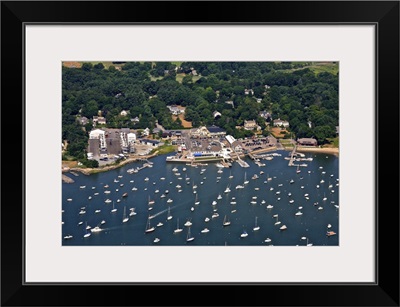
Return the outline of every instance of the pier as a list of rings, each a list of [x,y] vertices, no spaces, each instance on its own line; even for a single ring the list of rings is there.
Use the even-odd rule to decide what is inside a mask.
[[[66,183],[74,183],[74,180],[71,178],[63,174],[62,175],[62,181]]]
[[[292,162],[294,162],[295,152],[296,154],[297,145],[295,145],[291,153],[290,158],[288,165],[291,166],[299,166],[297,165],[296,165]]]

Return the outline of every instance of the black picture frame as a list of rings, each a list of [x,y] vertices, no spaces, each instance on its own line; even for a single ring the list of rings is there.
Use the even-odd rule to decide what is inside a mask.
[[[252,306],[399,306],[399,199],[398,195],[399,117],[399,1],[222,1],[159,1],[1,1],[1,143],[2,147],[1,220],[1,306],[8,306],[166,306],[171,305],[200,306],[219,305]],[[181,284],[52,284],[28,285],[24,283],[24,256],[23,225],[24,188],[27,183],[24,178],[24,24],[33,22],[46,24],[57,23],[151,23],[198,24],[209,23],[233,25],[239,23],[314,24],[376,24],[376,86],[376,135],[371,137],[376,142],[376,242],[376,283],[372,284],[264,284],[260,283],[242,284],[195,283]],[[23,155],[20,160],[16,153]]]

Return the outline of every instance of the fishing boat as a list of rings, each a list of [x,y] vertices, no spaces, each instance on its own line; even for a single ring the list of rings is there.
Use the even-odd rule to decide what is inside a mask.
[[[331,236],[332,236],[337,234],[333,231],[327,231],[326,234],[328,237]]]

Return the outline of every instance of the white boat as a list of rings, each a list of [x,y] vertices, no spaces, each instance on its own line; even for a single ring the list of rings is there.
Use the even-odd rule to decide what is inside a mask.
[[[153,205],[155,202],[155,200],[152,200],[149,195],[148,200],[148,205]]]
[[[231,192],[229,185],[228,185],[224,192],[224,193],[228,193]]]
[[[222,197],[220,193],[217,198],[218,200],[222,199]]]
[[[246,178],[247,174],[245,171],[244,180],[244,185],[248,184],[249,182]]]
[[[297,168],[296,173],[300,173],[302,171],[299,169],[299,165],[297,165]]]
[[[123,218],[122,222],[125,223],[129,221],[129,216],[126,215],[126,205],[124,208]]]
[[[115,205],[113,201],[113,210],[112,208],[111,213],[115,213],[117,210],[117,208],[115,208]]]
[[[205,228],[201,230],[201,233],[206,233],[210,231],[208,228]]]
[[[329,223],[327,226],[328,229],[332,227],[331,223],[330,225]]]
[[[99,209],[95,210],[95,213],[100,213],[101,211],[102,210]]]
[[[272,209],[273,207],[274,206],[270,204],[265,207],[268,209]]]
[[[150,218],[148,218],[147,224],[145,229],[145,233],[153,232],[155,229],[155,227],[153,226],[151,226],[150,222]]]
[[[299,216],[303,214],[301,211],[299,211],[294,214],[297,216]]]
[[[104,221],[103,219],[100,224],[102,225],[106,223],[105,219]]]
[[[194,204],[197,205],[201,204],[200,203],[200,201],[198,199],[198,194],[196,194],[195,200]]]
[[[192,225],[192,223],[189,218],[185,223],[184,226],[188,226],[187,227]]]
[[[255,226],[253,227],[253,231],[258,231],[260,228],[261,227],[257,225],[257,221],[258,217],[256,215],[255,220]]]
[[[67,235],[63,237],[65,238],[63,239],[68,240],[73,238],[73,236],[71,235]]]
[[[91,232],[88,232],[87,225],[87,221],[86,224],[85,233],[83,237],[86,238],[91,236]]]
[[[137,214],[135,211],[135,208],[130,208],[130,211],[129,216],[133,216]]]
[[[170,207],[168,207],[167,220],[171,220],[172,218],[172,216],[170,212]]]
[[[289,182],[290,184],[294,183],[294,180],[292,178]]]
[[[92,196],[89,196],[88,199],[91,200],[92,198]]]
[[[244,230],[240,236],[242,238],[249,236],[248,235],[248,233]]]
[[[278,225],[281,224],[281,221],[279,221],[278,216],[278,214],[274,215],[275,219],[276,217],[276,223],[275,221],[274,225]]]
[[[103,230],[98,226],[97,226],[93,228],[92,227],[91,232],[99,232]]]
[[[160,222],[155,226],[160,227],[164,225],[162,222]]]
[[[179,233],[183,231],[183,228],[179,228],[179,217],[177,220],[177,227],[174,231],[174,233]]]
[[[153,241],[155,243],[161,242],[160,241],[160,240],[157,236]]]
[[[113,201],[111,199],[107,199],[106,198],[105,203],[111,203]]]
[[[310,243],[309,244],[309,240],[307,237],[307,241],[306,246],[311,246],[314,244]]]
[[[242,189],[245,187],[242,185],[238,185],[237,184],[236,189]]]
[[[294,200],[292,199],[288,202],[290,203],[294,203]]]
[[[167,203],[172,203],[173,201],[170,197],[167,201]]]
[[[282,225],[280,228],[280,230],[286,230],[287,228],[287,226],[286,225]]]
[[[268,243],[272,241],[270,238],[266,238],[264,241],[264,242]]]
[[[223,226],[229,226],[231,223],[227,217],[227,215],[225,215],[224,218],[223,222]]]
[[[217,205],[217,201],[214,200],[212,203],[212,205]]]
[[[189,242],[194,240],[195,238],[191,235],[190,226],[188,229],[186,241]]]
[[[214,214],[213,212],[212,218],[216,218],[220,216],[219,215],[216,211]]]
[[[205,219],[205,223],[206,222],[210,221],[210,218],[206,217]]]
[[[87,187],[84,185],[79,187],[81,188],[79,189],[85,189]]]
[[[81,209],[79,213],[81,215],[85,214],[87,212],[83,209]]]

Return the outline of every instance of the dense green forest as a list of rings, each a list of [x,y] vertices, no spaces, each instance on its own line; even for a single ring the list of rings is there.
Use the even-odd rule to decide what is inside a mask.
[[[107,127],[121,128],[126,127],[134,129],[154,128],[157,121],[166,129],[179,129],[183,128],[179,119],[174,122],[167,105],[180,105],[186,107],[185,120],[190,121],[194,127],[214,124],[223,128],[230,134],[237,138],[251,135],[253,132],[235,128],[243,124],[244,120],[256,120],[261,127],[265,128],[265,119],[259,116],[259,112],[264,110],[270,113],[273,119],[289,120],[290,125],[289,129],[295,137],[315,137],[320,144],[326,143],[328,138],[335,137],[335,127],[339,123],[338,63],[290,62],[133,62],[115,63],[106,67],[101,63],[83,63],[80,67],[70,68],[63,66],[62,71],[62,139],[67,141],[69,154],[79,159],[84,157],[87,144],[88,134],[76,120],[76,116],[84,116],[91,120],[100,110],[107,121]],[[126,117],[119,114],[122,110],[130,111]],[[93,125],[91,121],[86,126],[86,131],[90,131]],[[222,115],[214,118],[213,111],[219,111]],[[139,117],[139,122],[130,121],[134,117]],[[270,133],[265,129],[264,135]],[[225,103],[233,100],[232,104]]]

